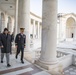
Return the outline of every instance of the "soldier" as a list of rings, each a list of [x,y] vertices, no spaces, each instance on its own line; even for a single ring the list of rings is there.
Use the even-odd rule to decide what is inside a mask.
[[[24,32],[24,28],[20,28],[20,33],[16,35],[15,41],[16,49],[17,47],[16,56],[16,60],[17,58],[17,57],[21,50],[21,63],[24,63],[23,59],[24,55],[24,50],[26,41],[26,37],[24,33],[23,35]]]
[[[1,63],[3,63],[4,54],[6,54],[7,63],[7,67],[8,67],[12,66],[9,64],[9,58],[11,43],[10,45],[11,40],[11,36],[8,34],[8,30],[9,29],[5,28],[3,33],[1,34],[0,35],[0,41],[1,53]]]

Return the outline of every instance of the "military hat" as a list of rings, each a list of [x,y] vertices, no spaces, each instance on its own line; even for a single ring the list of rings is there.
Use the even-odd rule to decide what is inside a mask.
[[[24,30],[26,28],[20,28],[20,30]]]

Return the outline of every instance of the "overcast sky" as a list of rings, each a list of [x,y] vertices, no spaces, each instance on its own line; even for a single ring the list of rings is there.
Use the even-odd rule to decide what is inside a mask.
[[[58,13],[76,13],[76,0],[58,0]],[[31,12],[32,12],[40,16],[42,15],[42,0],[30,0],[30,8]]]

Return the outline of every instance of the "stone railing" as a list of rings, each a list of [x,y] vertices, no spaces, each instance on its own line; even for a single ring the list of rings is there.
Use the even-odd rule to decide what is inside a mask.
[[[41,50],[39,49],[35,51],[35,60],[38,60],[39,59],[41,54]]]
[[[58,58],[68,55],[69,53],[64,52],[60,51],[57,51],[57,58]],[[35,51],[35,60],[39,59],[41,52],[41,51],[42,50],[38,49],[36,50]]]
[[[53,75],[64,75],[64,69],[71,65],[72,65],[72,56],[73,55],[69,54],[68,55],[58,58],[58,63],[53,66],[52,64],[49,68],[50,68],[50,71],[49,72]]]
[[[72,58],[73,65],[75,65],[76,67],[76,55],[73,55]]]
[[[60,65],[61,63],[63,67],[63,69],[73,64],[73,60],[72,62],[73,58],[73,54],[72,54],[69,52],[62,51],[58,50],[57,53],[57,57]]]
[[[58,58],[59,64],[61,64],[63,67],[63,69],[68,67],[69,66],[73,64],[72,61],[72,54],[67,54],[69,55],[66,55],[62,57]]]
[[[57,58],[62,57],[68,55],[68,53],[60,51],[57,51]]]
[[[68,53],[64,51],[57,51],[57,57],[60,65],[61,63],[64,67],[65,68],[73,64],[76,65],[76,56],[70,53]],[[34,61],[39,59],[40,58],[41,50],[39,49],[35,51],[35,56]]]
[[[76,67],[76,56],[75,52],[70,52],[68,53],[64,51],[63,52],[61,51],[57,51],[57,57],[61,59],[64,58],[64,55],[67,59],[67,54],[68,56],[71,55],[72,57],[72,65],[75,65]],[[61,57],[63,58],[60,58]],[[64,59],[64,60],[65,60],[66,59]]]
[[[30,40],[30,48],[32,48],[34,43],[33,44],[33,40]]]

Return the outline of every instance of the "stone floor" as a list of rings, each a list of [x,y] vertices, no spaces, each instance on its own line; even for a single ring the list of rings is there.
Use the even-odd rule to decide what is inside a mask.
[[[19,59],[15,59],[15,55],[13,53],[10,57],[10,61],[11,59],[10,64],[11,62],[11,67],[9,68],[7,68],[6,63],[5,57],[4,59],[4,63],[2,63],[4,64],[0,63],[0,75],[52,75],[50,74],[45,71],[44,71],[35,65],[30,63],[31,61],[32,62],[33,57],[32,59],[31,55],[32,57],[31,53],[27,52],[25,52],[25,57],[27,60],[23,60],[26,62],[23,64],[21,64],[20,59],[20,57],[17,58]],[[70,52],[76,54],[76,51],[74,50],[71,49],[76,49],[75,44],[76,46],[76,44],[72,43],[72,45],[70,45],[67,43],[66,42],[66,46],[63,44],[65,43],[62,44],[58,47],[61,47],[57,49],[60,50],[67,52],[69,51]],[[76,75],[76,66],[69,66],[68,68],[64,69],[64,75]],[[27,61],[28,60],[28,58],[30,62]],[[68,45],[67,46],[67,44],[68,44]],[[72,46],[73,45],[75,46]],[[62,47],[63,46],[65,47]]]
[[[4,59],[4,63],[2,63],[4,64],[0,63],[0,75],[52,75],[50,74],[45,71],[44,71],[35,65],[28,62],[29,61],[24,60],[25,63],[23,65],[20,61],[20,57],[17,58],[19,59],[15,59],[15,55],[14,54],[10,56],[10,61],[11,59],[10,64],[11,62],[11,67],[7,68],[6,63],[5,57]],[[68,68],[64,69],[64,75],[76,75],[76,66],[69,66]]]
[[[76,66],[69,66],[68,68],[64,69],[64,75],[76,75]]]
[[[15,59],[15,55],[13,53],[10,57],[11,62],[10,60],[11,67],[8,68],[6,65],[6,61],[4,57],[4,63],[0,63],[0,75],[51,75],[45,71],[44,71],[35,65],[28,62],[29,61],[24,60],[25,63],[23,65],[20,61],[20,57],[17,58],[19,59]]]

